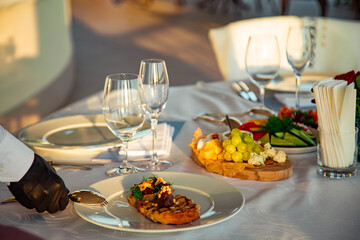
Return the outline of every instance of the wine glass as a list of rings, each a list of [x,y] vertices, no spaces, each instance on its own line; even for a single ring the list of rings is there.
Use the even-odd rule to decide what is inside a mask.
[[[147,59],[141,61],[139,73],[139,78],[138,82],[139,86],[139,90],[143,107],[146,113],[150,116],[152,133],[152,156],[150,161],[140,166],[152,171],[154,170],[159,171],[166,169],[171,166],[171,162],[167,161],[160,161],[157,154],[157,129],[158,119],[161,113],[165,107],[167,102],[169,89],[169,82],[166,65],[165,61],[160,59]]]
[[[295,78],[296,82],[295,95],[296,100],[295,104],[295,108],[298,109],[300,108],[300,77],[304,70],[309,65],[312,54],[311,51],[311,38],[310,31],[308,27],[290,27],[288,34],[287,41],[286,50],[287,60],[293,71]]]
[[[111,132],[122,141],[122,148],[125,153],[125,157],[120,166],[107,170],[106,173],[111,176],[118,174],[130,174],[138,171],[139,169],[129,163],[128,162],[128,143],[130,140],[142,126],[145,120],[145,113],[143,112],[138,89],[138,75],[130,73],[119,73],[108,75],[106,78],[104,89],[103,102],[103,112],[106,123]]]
[[[250,36],[248,42],[246,51],[245,62],[246,69],[251,81],[258,86],[260,94],[261,107],[265,107],[264,99],[265,95],[265,88],[269,83],[269,82],[276,77],[279,71],[280,59],[280,54],[278,40],[276,36],[271,34],[256,34]]]

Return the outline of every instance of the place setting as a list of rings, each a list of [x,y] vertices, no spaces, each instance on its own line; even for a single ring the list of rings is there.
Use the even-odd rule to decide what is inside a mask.
[[[165,107],[168,96],[169,84],[165,62],[158,59],[142,60],[139,74],[113,74],[106,77],[103,99],[103,109],[105,121],[111,132],[119,138],[122,143],[119,154],[120,165],[106,170],[106,174],[114,177],[94,183],[86,188],[99,193],[106,199],[107,204],[102,206],[74,203],[75,211],[85,220],[103,227],[118,230],[136,232],[169,232],[190,230],[210,226],[221,222],[235,215],[244,207],[245,199],[241,192],[226,182],[195,174],[170,172],[165,171],[174,163],[167,160],[166,153],[169,153],[174,132],[173,128],[164,128],[164,123],[158,124],[158,118]],[[144,136],[138,141],[132,141],[145,122],[145,118],[150,119],[151,133]],[[152,208],[165,201],[164,205],[154,212],[146,209],[147,201],[154,201]],[[137,182],[139,189],[136,195],[133,189]],[[186,216],[190,218],[187,222],[179,221]],[[163,196],[174,200],[167,203]],[[148,219],[138,213],[136,206]],[[129,196],[133,196],[134,202],[130,201]],[[218,186],[215,192],[212,186]],[[185,199],[186,203],[181,203],[181,199]],[[174,190],[176,196],[171,195]],[[145,143],[150,143],[144,148]],[[197,210],[191,210],[196,206]],[[167,184],[165,180],[172,184]],[[147,199],[144,203],[142,199]]]
[[[169,155],[175,132],[173,124],[158,120],[166,105],[169,92],[169,79],[166,67],[165,61],[160,59],[141,60],[139,74],[127,73],[117,73],[106,75],[102,99],[102,114],[88,115],[76,115],[50,119],[28,127],[19,131],[17,137],[39,154],[43,155],[55,167],[63,167],[82,166],[77,169],[99,171],[91,168],[100,165],[106,165],[105,173],[109,178],[94,183],[70,194],[69,198],[73,201],[75,212],[87,221],[105,228],[134,232],[163,232],[186,231],[210,226],[224,221],[232,217],[242,210],[245,203],[245,199],[242,193],[232,185],[221,180],[202,175],[167,171],[174,163],[170,161]],[[144,213],[144,208],[139,208],[140,204],[146,204],[139,198],[132,205],[129,198],[132,194],[136,183],[147,198],[154,196],[154,207],[162,203],[163,196],[172,199],[156,211],[154,216],[159,216],[161,224],[154,220],[153,212]],[[194,216],[185,222],[176,220],[185,216]],[[161,183],[147,182],[143,180],[155,178]],[[162,222],[165,216],[171,216],[169,222]],[[108,169],[110,163],[115,166]],[[138,198],[138,193],[133,196]],[[164,181],[171,183],[166,185]]]

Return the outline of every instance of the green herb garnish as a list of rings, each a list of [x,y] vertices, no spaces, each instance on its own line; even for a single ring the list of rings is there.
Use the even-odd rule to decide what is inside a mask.
[[[273,116],[268,119],[268,122],[264,128],[264,130],[269,132],[272,134],[274,134],[280,132],[287,132],[293,128],[295,127],[293,123],[291,118],[287,117],[285,117],[282,121],[280,118]]]
[[[139,188],[137,184],[133,184],[135,185],[131,188],[130,189],[131,192],[133,196],[137,199],[142,199],[142,193]]]

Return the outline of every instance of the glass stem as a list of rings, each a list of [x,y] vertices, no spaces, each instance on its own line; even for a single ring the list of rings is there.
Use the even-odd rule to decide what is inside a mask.
[[[265,87],[263,86],[259,86],[260,97],[260,101],[263,107],[264,105],[265,107]]]
[[[295,93],[295,106],[296,110],[299,110],[300,108],[300,75],[296,74],[295,75],[295,82],[296,80],[295,85],[296,86]]]
[[[123,141],[122,146],[123,149],[125,154],[125,157],[120,166],[120,168],[126,169],[127,168],[131,168],[131,167],[128,163],[128,141]]]
[[[152,138],[152,156],[151,161],[150,163],[154,165],[158,163],[157,149],[156,145],[157,141],[157,129],[158,119],[156,118],[151,118],[151,122]]]

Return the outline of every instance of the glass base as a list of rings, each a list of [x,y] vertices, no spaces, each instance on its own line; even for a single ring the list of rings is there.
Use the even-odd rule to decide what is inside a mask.
[[[342,179],[355,176],[356,174],[356,168],[337,169],[331,168],[333,169],[331,169],[324,167],[318,167],[318,173],[323,176],[326,177],[334,179]]]
[[[131,167],[119,167],[111,168],[106,171],[106,173],[108,176],[123,175],[136,173],[140,171],[144,171],[146,170],[133,166],[129,166]]]
[[[161,161],[161,160],[157,162],[152,162],[151,160],[145,163],[138,164],[137,167],[138,167],[145,170],[146,171],[161,171],[165,170],[173,165],[172,164],[172,163],[168,161]]]

